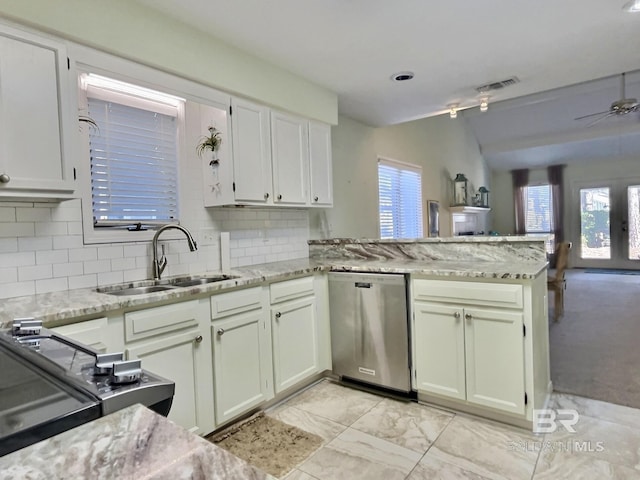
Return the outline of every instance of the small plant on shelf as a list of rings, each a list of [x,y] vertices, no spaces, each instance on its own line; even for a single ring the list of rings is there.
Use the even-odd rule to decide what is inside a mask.
[[[216,153],[222,143],[221,132],[214,127],[210,126],[208,129],[210,135],[202,136],[200,142],[195,150],[201,158],[205,151],[210,150],[212,153],[212,160],[210,161],[210,165],[217,165],[219,162]]]

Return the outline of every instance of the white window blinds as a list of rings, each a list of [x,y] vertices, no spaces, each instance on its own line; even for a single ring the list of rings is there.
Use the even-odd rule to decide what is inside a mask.
[[[525,188],[525,199],[526,233],[549,233],[553,231],[552,224],[553,217],[552,212],[552,194],[550,185],[530,185]]]
[[[92,128],[89,135],[92,203],[94,227],[123,225],[168,223],[178,221],[177,121],[178,111],[177,106],[149,99],[130,93],[107,88],[97,88],[90,85],[87,89],[88,114],[97,124],[99,128]]]
[[[380,238],[419,238],[423,236],[422,215],[421,168],[416,166],[386,159],[378,159]]]

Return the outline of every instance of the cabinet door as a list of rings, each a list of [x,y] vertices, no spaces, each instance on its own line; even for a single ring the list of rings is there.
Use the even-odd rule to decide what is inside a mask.
[[[308,201],[308,190],[309,178],[308,167],[309,161],[307,121],[293,116],[277,112],[271,112],[272,158],[274,186],[274,203],[285,205],[306,205]]]
[[[466,369],[467,379],[467,400],[472,403],[518,414],[524,414],[524,350],[523,315],[518,312],[465,308]]]
[[[216,424],[219,425],[255,407],[267,399],[269,386],[268,371],[269,355],[265,321],[263,309],[233,316],[212,323],[213,358],[214,366],[214,386],[216,413]]]
[[[420,302],[414,302],[414,338],[416,381],[416,390],[462,400],[466,399],[465,378],[465,334],[461,308],[452,306],[436,305]]]
[[[272,325],[273,355],[275,386],[276,394],[319,371],[318,328],[315,310],[315,297],[307,297],[302,299],[283,303],[272,307],[271,313]]]
[[[199,330],[193,330],[184,333],[172,334],[140,345],[128,346],[125,351],[128,359],[141,359],[144,369],[171,380],[175,382],[175,393],[172,406],[168,418],[192,432],[202,434],[210,433],[214,428],[213,407],[213,393],[211,389],[211,358],[207,350],[208,342],[204,341],[205,333]]]
[[[68,129],[72,128],[69,117],[72,106],[69,95],[69,83],[65,77],[68,73],[66,51],[61,44],[3,27],[0,33],[0,175],[0,196],[23,196],[39,198],[69,198],[74,190],[72,175],[66,165],[70,145]],[[78,128],[77,121],[73,127]]]
[[[310,172],[310,205],[317,206],[325,207],[333,205],[332,174],[331,126],[314,122],[309,122],[309,150]]]
[[[232,99],[232,122],[235,201],[241,203],[272,204],[272,184],[269,115],[266,107],[243,100]]]

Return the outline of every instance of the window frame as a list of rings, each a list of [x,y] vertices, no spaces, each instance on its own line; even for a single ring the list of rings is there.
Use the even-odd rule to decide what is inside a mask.
[[[525,231],[525,235],[537,237],[544,237],[548,239],[545,243],[547,252],[552,255],[554,248],[554,244],[555,232],[553,222],[553,189],[551,183],[546,182],[529,183],[523,187],[524,200],[526,201],[525,208],[525,217],[524,221]],[[541,187],[546,186],[549,191],[549,222],[550,230],[529,230],[528,225],[529,212],[527,199],[529,195],[528,190],[531,187]]]
[[[424,211],[422,205],[423,194],[422,190],[423,186],[422,177],[422,166],[400,161],[393,159],[379,156],[377,160],[376,167],[378,194],[377,196],[378,200],[378,228],[380,239],[387,239],[422,238],[424,235]],[[419,236],[413,237],[395,237],[395,221],[394,224],[394,236],[390,237],[383,237],[381,217],[380,178],[380,165],[384,165],[401,170],[413,172],[419,174],[419,185],[417,189],[418,199],[416,206],[416,210],[418,210],[417,221],[417,225],[419,229]]]
[[[161,224],[149,224],[144,230],[129,230],[124,226],[102,227],[94,227],[91,185],[91,175],[89,157],[89,125],[82,125],[80,129],[80,138],[77,155],[79,168],[77,178],[82,208],[82,227],[84,244],[144,242],[151,241],[156,230]],[[81,75],[85,73],[93,73],[105,77],[179,97],[185,98],[184,94],[176,90],[149,80],[157,78],[159,72],[148,67],[137,66],[136,77],[121,73],[130,70],[131,62],[111,56],[105,56],[99,59],[93,59],[94,55],[90,54],[88,59],[77,60],[71,73],[76,85],[79,114],[86,114],[88,106],[86,93],[81,84]],[[181,184],[180,180],[181,166],[181,159],[185,158],[185,141],[186,100],[177,107],[176,170],[177,174],[176,183],[178,204],[176,221],[167,223],[180,223],[182,216],[181,209]],[[106,64],[108,68],[96,67],[98,63],[102,65]]]

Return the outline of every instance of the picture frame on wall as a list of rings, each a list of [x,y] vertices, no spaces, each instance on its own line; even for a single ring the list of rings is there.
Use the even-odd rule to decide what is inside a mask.
[[[428,224],[428,237],[439,237],[439,202],[434,200],[427,200]]]

